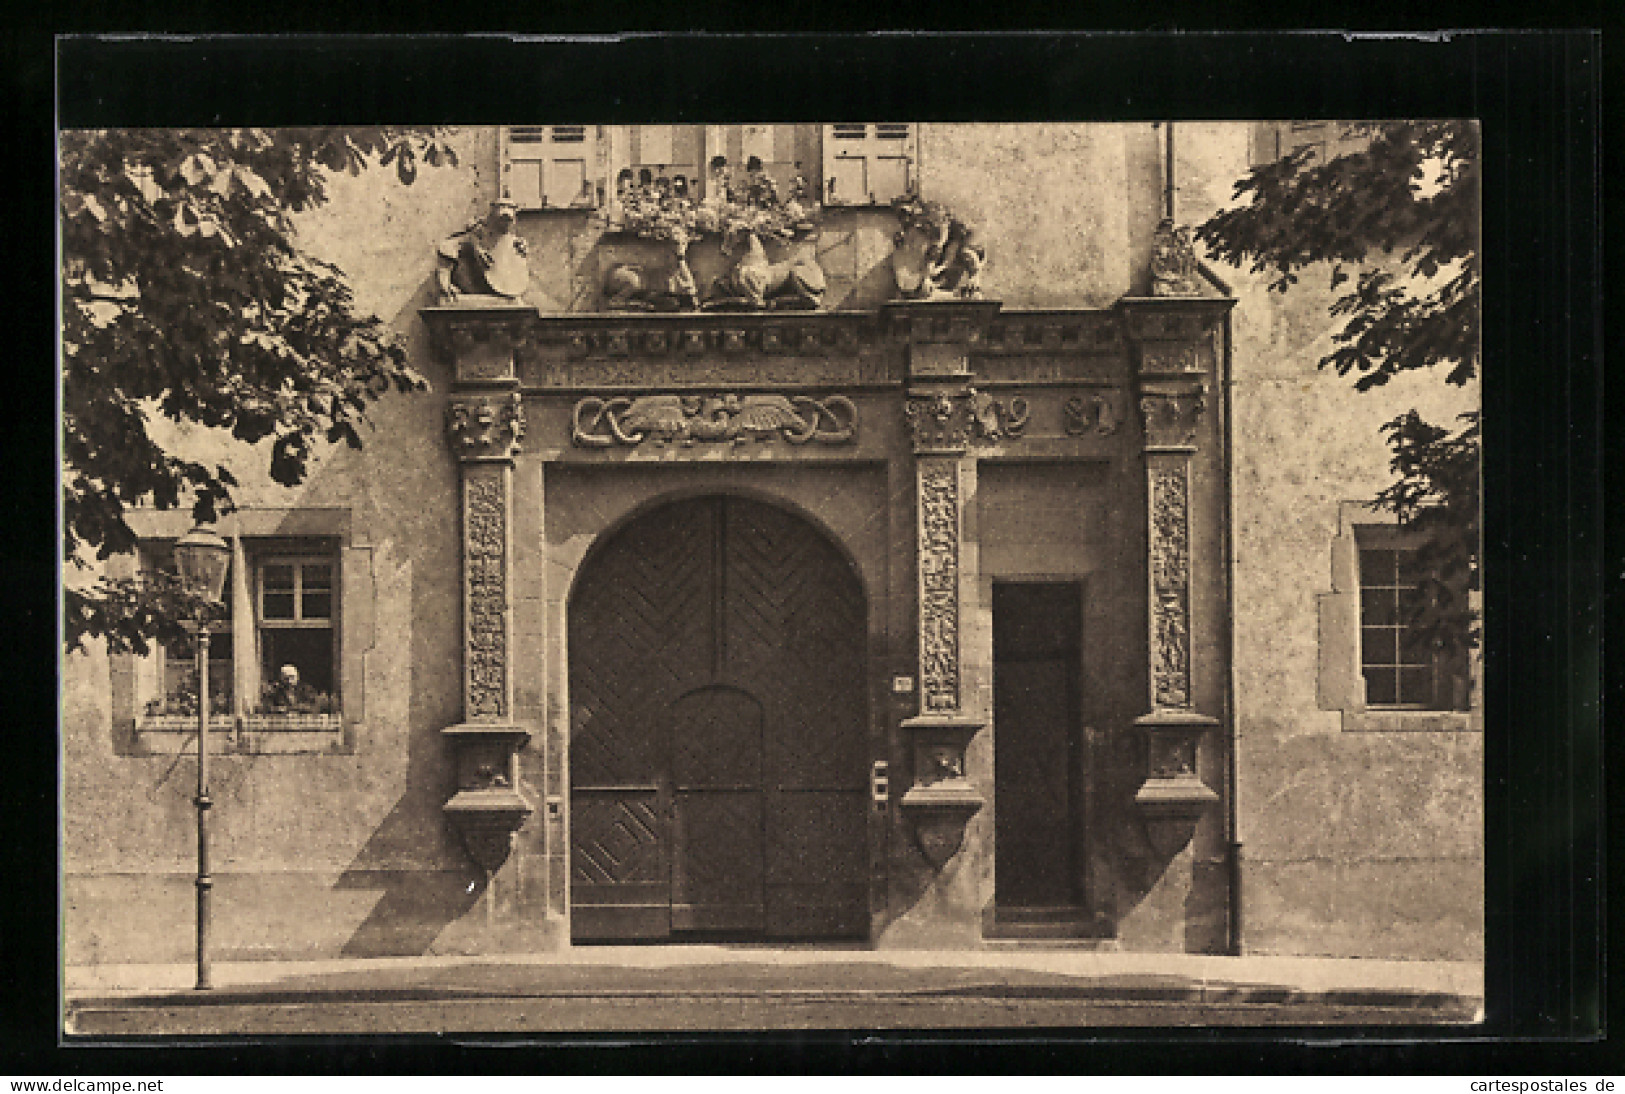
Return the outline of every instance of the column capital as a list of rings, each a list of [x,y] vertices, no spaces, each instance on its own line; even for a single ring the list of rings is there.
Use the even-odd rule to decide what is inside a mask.
[[[449,444],[459,459],[465,462],[510,461],[516,456],[525,428],[523,399],[517,390],[490,394],[460,394],[452,396],[447,405],[446,422]]]
[[[1206,384],[1177,387],[1142,387],[1139,402],[1146,452],[1195,450],[1198,430],[1207,404]]]

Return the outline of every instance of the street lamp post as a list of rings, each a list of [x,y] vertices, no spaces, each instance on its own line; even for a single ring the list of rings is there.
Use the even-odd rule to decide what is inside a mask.
[[[197,975],[196,988],[203,991],[212,987],[209,962],[210,898],[213,882],[210,872],[207,827],[207,811],[212,805],[208,787],[208,758],[209,686],[208,669],[210,638],[204,610],[191,622],[195,637],[198,687],[198,786],[196,799],[198,862],[196,883]],[[174,554],[183,587],[210,605],[220,603],[231,554],[229,546],[207,525],[200,523],[175,544]]]

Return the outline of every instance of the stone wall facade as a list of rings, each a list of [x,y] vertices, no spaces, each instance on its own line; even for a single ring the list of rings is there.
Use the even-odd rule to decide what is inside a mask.
[[[522,213],[531,285],[516,302],[443,305],[435,294],[435,245],[497,197],[497,131],[464,131],[460,167],[428,170],[409,188],[377,171],[333,180],[332,201],[301,222],[312,249],[349,272],[360,303],[391,321],[433,394],[383,399],[362,452],[332,450],[304,486],[285,491],[266,480],[264,452],[217,449],[244,484],[235,526],[244,537],[333,544],[340,562],[342,729],[309,741],[222,732],[215,781],[217,955],[235,958],[546,950],[572,940],[570,610],[592,554],[657,506],[726,495],[770,503],[845,558],[863,588],[867,915],[874,946],[976,946],[993,937],[1045,937],[998,907],[994,587],[1044,581],[1080,589],[1082,626],[1072,806],[1057,822],[1076,844],[1078,907],[1064,910],[1063,936],[1134,950],[1475,958],[1482,950],[1481,736],[1475,715],[1354,729],[1321,689],[1325,651],[1349,640],[1326,627],[1335,552],[1355,503],[1383,486],[1387,464],[1377,426],[1411,404],[1443,417],[1457,396],[1431,376],[1365,394],[1315,368],[1333,326],[1312,286],[1282,298],[1226,269],[1197,296],[1153,297],[1150,254],[1162,203],[1164,133],[1148,125],[991,126],[919,125],[921,188],[975,224],[989,251],[980,300],[890,300],[891,213],[875,209],[827,210],[814,250],[830,284],[820,313],[633,315],[602,310],[603,270],[639,247],[610,235],[585,211]],[[68,962],[183,960],[190,947],[192,817],[187,749],[143,724],[151,668],[94,651],[66,659],[63,713],[65,942]],[[1246,168],[1246,126],[1179,124],[1175,143],[1178,219],[1199,223]],[[186,530],[182,513],[140,515],[155,549]]]

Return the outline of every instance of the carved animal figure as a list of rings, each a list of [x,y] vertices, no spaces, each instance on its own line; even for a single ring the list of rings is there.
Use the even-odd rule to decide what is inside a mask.
[[[603,292],[606,308],[618,310],[691,310],[698,307],[698,289],[684,253],[678,252],[667,266],[642,265],[622,263],[613,266],[606,272]]]
[[[689,431],[688,419],[698,401],[693,398],[674,395],[638,396],[618,419],[611,417],[610,421],[618,433],[630,439],[648,436],[662,441],[687,440]]]
[[[814,260],[798,257],[776,263],[770,262],[759,237],[754,231],[741,227],[731,231],[723,241],[723,254],[731,256],[744,250],[727,275],[718,279],[712,290],[716,303],[740,303],[755,309],[765,309],[771,299],[775,305],[815,310],[821,303],[826,287],[824,273]]]

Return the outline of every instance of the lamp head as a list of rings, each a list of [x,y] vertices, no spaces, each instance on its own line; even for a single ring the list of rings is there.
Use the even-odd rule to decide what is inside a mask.
[[[230,547],[214,530],[211,524],[200,523],[178,541],[173,549],[176,565],[183,585],[190,593],[205,599],[211,604],[221,603],[225,580],[231,557]]]

